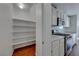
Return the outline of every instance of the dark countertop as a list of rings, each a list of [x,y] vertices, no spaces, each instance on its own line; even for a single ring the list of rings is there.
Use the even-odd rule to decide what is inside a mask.
[[[65,32],[61,33],[63,32],[59,33],[60,32],[54,32],[52,29],[52,35],[56,35],[65,36],[70,36],[72,34],[76,34],[76,32],[67,32],[69,33]]]
[[[56,35],[65,36],[70,36],[72,34],[68,33],[52,33],[52,35]]]

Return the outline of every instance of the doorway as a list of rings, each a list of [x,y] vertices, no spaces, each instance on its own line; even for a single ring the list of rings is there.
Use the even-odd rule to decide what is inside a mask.
[[[12,6],[12,18],[13,26],[12,24],[13,32],[12,31],[13,38],[12,42],[13,52],[13,56],[35,56],[36,54],[36,21],[35,17],[36,13],[35,15],[36,9],[35,11],[36,7],[35,9],[35,4],[31,3],[13,3]]]

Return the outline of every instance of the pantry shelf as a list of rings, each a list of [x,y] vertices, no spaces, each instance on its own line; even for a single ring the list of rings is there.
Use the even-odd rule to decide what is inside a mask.
[[[17,49],[19,44],[19,46],[22,47],[22,45],[25,46],[26,45],[25,43],[27,43],[27,45],[35,42],[36,39],[36,21],[33,20],[29,20],[29,19],[26,20],[26,19],[23,19],[23,18],[16,18],[17,17],[13,18],[13,26],[12,27],[13,27],[13,31],[12,34],[13,34],[13,43],[12,44],[13,46],[16,46]],[[31,43],[29,43],[30,41]],[[24,44],[24,45],[23,45]]]
[[[31,42],[35,42],[35,39],[27,41],[17,42],[19,43],[14,43],[11,45],[16,45],[26,43]]]
[[[23,21],[25,21],[28,22],[26,21],[31,22],[37,22],[35,20],[27,19],[15,17],[12,17],[12,19]]]

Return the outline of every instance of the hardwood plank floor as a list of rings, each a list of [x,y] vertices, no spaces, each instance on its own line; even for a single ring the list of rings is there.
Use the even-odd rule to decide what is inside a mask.
[[[36,47],[35,43],[34,45],[32,45],[21,48],[15,50],[14,49],[13,56],[35,56]]]

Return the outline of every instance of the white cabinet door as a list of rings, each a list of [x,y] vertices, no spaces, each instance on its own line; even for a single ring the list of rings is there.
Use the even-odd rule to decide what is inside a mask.
[[[52,7],[52,25],[57,25],[57,12],[56,8]]]
[[[64,39],[60,39],[59,44],[59,54],[60,56],[64,56]]]
[[[53,48],[52,54],[53,52],[52,56],[59,56],[59,48],[55,47],[56,48]]]
[[[69,27],[70,25],[70,21],[69,17],[65,14],[64,15],[64,23],[65,21],[64,27]]]
[[[50,55],[55,56],[59,56],[59,40],[56,40],[52,42],[52,54]]]
[[[52,52],[51,50],[51,55],[54,56],[64,56],[64,36],[59,36],[53,35],[52,37],[51,48]]]

